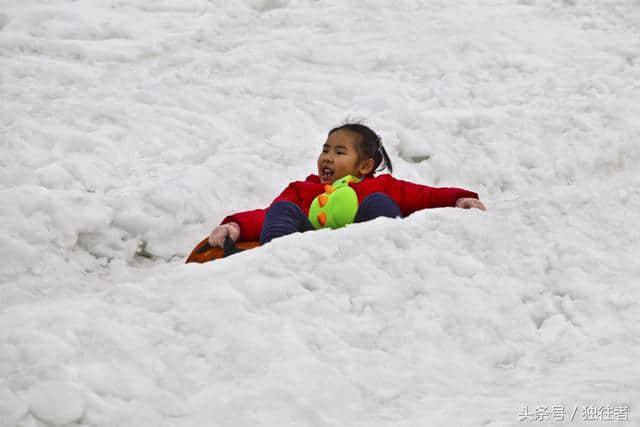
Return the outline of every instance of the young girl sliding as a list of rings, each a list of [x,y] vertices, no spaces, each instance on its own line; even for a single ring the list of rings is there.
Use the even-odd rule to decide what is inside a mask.
[[[405,217],[416,211],[427,208],[449,207],[486,209],[476,193],[458,188],[435,188],[396,179],[389,174],[374,176],[375,172],[385,168],[392,173],[392,165],[379,136],[372,130],[363,124],[351,123],[342,125],[331,130],[317,161],[318,175],[309,175],[305,181],[293,181],[271,204],[267,209],[258,209],[236,213],[225,218],[220,225],[213,230],[208,239],[209,245],[213,247],[222,247],[227,236],[232,242],[258,241],[263,245],[275,238],[297,232],[303,232],[326,226],[336,227],[351,222],[363,222],[379,217]],[[333,195],[337,201],[341,197],[340,202],[333,203],[335,216],[340,216],[343,223],[331,222],[324,211],[325,206],[330,207]]]

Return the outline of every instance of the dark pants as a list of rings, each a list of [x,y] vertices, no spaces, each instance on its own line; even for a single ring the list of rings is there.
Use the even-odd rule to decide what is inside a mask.
[[[308,218],[298,206],[291,202],[285,201],[281,201],[273,204],[266,213],[260,237],[261,244],[265,244],[276,238],[296,232],[304,232],[312,230],[313,228]],[[360,205],[355,217],[354,222],[364,222],[379,217],[397,217],[401,215],[400,209],[397,205],[390,197],[383,193],[372,193],[365,198]]]

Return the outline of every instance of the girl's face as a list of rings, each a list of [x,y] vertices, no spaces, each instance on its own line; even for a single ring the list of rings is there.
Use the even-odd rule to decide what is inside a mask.
[[[322,151],[318,158],[317,164],[318,168],[318,174],[322,183],[331,183],[347,175],[352,175],[358,177],[362,177],[371,171],[373,167],[373,159],[369,159],[362,161],[359,160],[356,146],[359,136],[357,133],[347,130],[339,130],[332,133],[324,144]]]

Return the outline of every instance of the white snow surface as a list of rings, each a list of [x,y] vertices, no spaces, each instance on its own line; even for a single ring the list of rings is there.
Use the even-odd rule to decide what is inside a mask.
[[[365,0],[109,0],[0,0],[0,426],[405,426],[640,425],[640,173],[640,5],[637,0],[397,1]],[[397,177],[429,185],[463,187],[478,192],[489,210],[429,209],[403,219],[381,219],[336,230],[296,234],[221,261],[184,265],[185,255],[229,213],[266,206],[289,182],[315,172],[315,160],[329,129],[349,118],[362,119],[382,135]],[[566,420],[525,418],[522,412],[546,406],[566,409]],[[588,419],[587,406],[614,407],[619,418],[614,421]]]

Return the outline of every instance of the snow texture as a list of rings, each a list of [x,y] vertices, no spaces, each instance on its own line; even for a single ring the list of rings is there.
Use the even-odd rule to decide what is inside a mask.
[[[378,0],[110,0],[0,0],[0,426],[451,426],[594,425],[586,406],[605,406],[617,410],[615,425],[640,425],[640,229],[640,5],[637,0],[382,1]],[[464,187],[478,192],[489,211],[444,209],[424,210],[404,219],[381,219],[336,230],[297,234],[225,260],[202,265],[182,264],[192,247],[229,213],[266,206],[289,182],[315,172],[315,160],[329,129],[347,118],[362,118],[382,135],[397,177],[430,185]],[[523,410],[546,406],[578,411],[575,420],[527,419]]]

